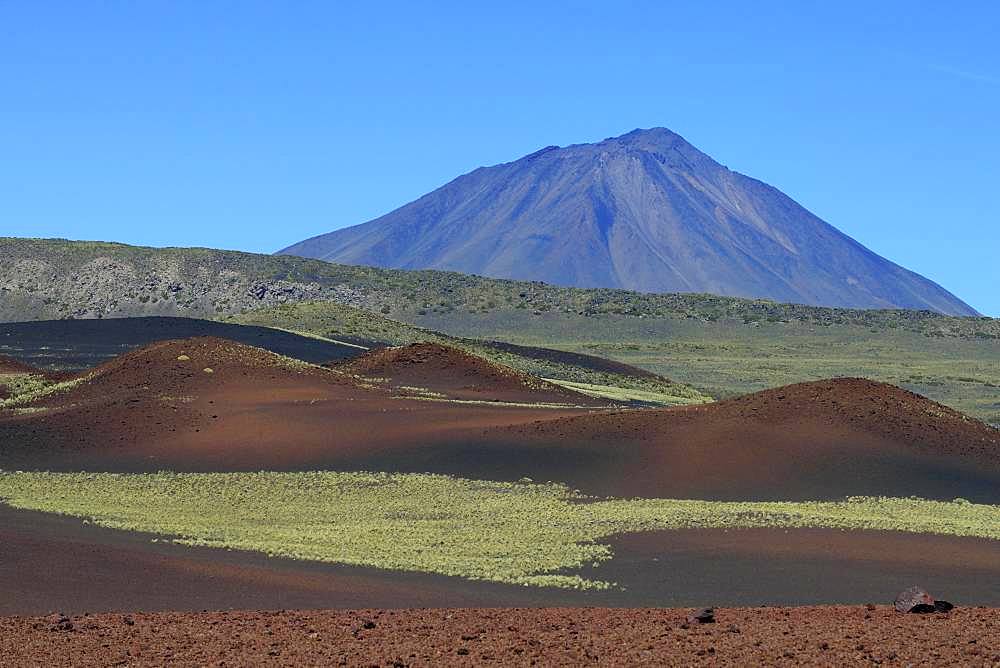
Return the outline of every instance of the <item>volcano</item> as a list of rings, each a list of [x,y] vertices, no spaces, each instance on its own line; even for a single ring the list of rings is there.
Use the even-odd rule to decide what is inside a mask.
[[[562,286],[619,288],[645,292],[695,292],[834,307],[926,309],[952,315],[977,315],[976,311],[937,284],[874,253],[813,214],[774,187],[726,168],[668,129],[637,130],[599,143],[546,148],[510,163],[476,169],[413,202],[372,221],[300,242],[279,252],[341,263],[405,269],[439,269],[503,278],[541,281]]]

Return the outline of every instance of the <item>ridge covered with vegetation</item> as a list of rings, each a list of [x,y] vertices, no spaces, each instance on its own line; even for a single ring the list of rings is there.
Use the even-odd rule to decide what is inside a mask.
[[[235,313],[260,306],[319,298],[331,299],[389,314],[421,316],[431,313],[524,311],[536,315],[553,312],[585,317],[612,315],[640,318],[677,318],[703,321],[736,320],[745,324],[794,322],[913,331],[931,336],[1000,339],[1000,320],[982,317],[952,317],[926,311],[825,308],[761,300],[686,293],[654,294],[615,289],[573,288],[440,271],[410,271],[328,263],[310,259],[198,248],[147,248],[114,243],[39,239],[0,238],[0,288],[4,302],[0,317],[8,321],[66,317],[185,314],[193,317]],[[14,301],[27,308],[18,314],[10,311]]]

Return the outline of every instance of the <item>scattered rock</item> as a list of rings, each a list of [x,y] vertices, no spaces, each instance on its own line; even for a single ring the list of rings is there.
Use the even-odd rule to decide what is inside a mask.
[[[954,608],[953,604],[943,600],[937,601],[925,590],[918,586],[913,586],[900,593],[894,601],[894,607],[898,612],[905,613],[925,614],[939,612],[948,612]]]
[[[699,610],[687,618],[688,624],[704,624],[715,623],[715,608],[710,607]]]
[[[50,616],[49,620],[50,622],[49,631],[69,632],[75,629],[73,622],[64,614],[60,613],[60,614]]]

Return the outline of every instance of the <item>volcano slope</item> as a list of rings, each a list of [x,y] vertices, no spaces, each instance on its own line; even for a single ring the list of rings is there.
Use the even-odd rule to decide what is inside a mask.
[[[853,495],[917,496],[948,501],[957,497],[988,503],[1000,502],[1000,431],[928,399],[890,385],[859,379],[837,379],[786,386],[708,405],[642,410],[609,411],[487,428],[459,442],[422,444],[363,455],[351,463],[353,469],[433,472],[477,478],[515,480],[523,475],[539,480],[556,480],[597,495],[740,500],[804,500],[837,499]]]
[[[50,468],[54,470],[231,470],[348,468],[354,460],[420,442],[446,444],[486,428],[582,412],[574,399],[593,406],[593,401],[565,390],[557,394],[542,390],[531,396],[534,401],[508,405],[482,387],[480,401],[472,404],[423,397],[419,400],[395,397],[386,389],[342,373],[224,339],[201,337],[158,342],[125,354],[41,392],[15,409],[0,412],[0,468]],[[449,371],[467,377],[460,366]]]
[[[0,468],[114,471],[360,470],[446,474],[489,480],[553,480],[601,496],[734,500],[816,500],[879,495],[1000,502],[1000,431],[943,406],[893,386],[860,379],[838,379],[793,385],[708,405],[649,410],[598,411],[582,397],[439,347],[419,346],[376,352],[342,368],[391,378],[382,385],[222,339],[199,338],[157,343],[112,360],[13,411],[0,411]],[[420,386],[425,392],[482,397],[472,402],[431,396],[399,397],[397,389]],[[495,396],[485,392],[487,382],[496,384]]]
[[[337,371],[362,378],[367,381],[385,385],[398,394],[418,396],[436,396],[469,401],[502,401],[518,403],[588,404],[606,406],[606,403],[471,354],[453,347],[435,343],[426,342],[397,347],[380,348],[332,366]]]
[[[894,386],[862,379],[842,378],[790,385],[708,405],[639,411],[624,411],[556,419],[493,430],[481,440],[486,450],[513,448],[563,450],[565,469],[543,473],[599,494],[711,499],[820,499],[859,495],[914,496],[936,499],[966,498],[988,503],[1000,503],[1000,431],[942,405]],[[600,469],[570,465],[600,458]]]

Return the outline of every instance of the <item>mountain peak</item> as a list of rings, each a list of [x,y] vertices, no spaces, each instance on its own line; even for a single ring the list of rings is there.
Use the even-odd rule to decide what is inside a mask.
[[[725,168],[668,128],[638,129],[597,143],[545,148],[514,162],[482,168],[376,220],[309,239],[280,252],[344,263],[407,269],[436,269],[581,287],[613,287],[649,292],[698,292],[836,307],[927,309],[954,315],[976,315],[975,311],[941,287],[871,252],[775,189]]]
[[[601,143],[608,144],[615,144],[633,149],[653,151],[665,151],[682,147],[694,149],[682,136],[664,127],[656,127],[647,129],[637,129],[619,136],[606,139]]]
[[[664,127],[654,127],[646,129],[637,129],[619,136],[606,139],[600,143],[580,146],[592,147],[602,150],[617,150],[629,154],[650,154],[661,164],[671,167],[703,172],[715,172],[723,167],[688,142],[680,135]]]
[[[637,128],[629,132],[616,137],[609,138],[605,141],[617,141],[621,143],[672,143],[678,140],[685,141],[680,135],[664,127],[653,127],[651,128]]]

